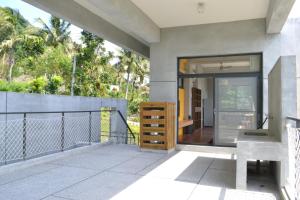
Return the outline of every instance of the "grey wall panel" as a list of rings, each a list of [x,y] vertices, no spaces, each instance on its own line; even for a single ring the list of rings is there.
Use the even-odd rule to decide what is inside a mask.
[[[91,113],[91,120],[89,113],[65,113],[63,118],[61,113],[52,113],[50,114],[26,114],[26,158],[30,158],[46,152],[60,151],[63,145],[65,149],[71,148],[91,142],[99,142],[101,130],[101,113]],[[116,99],[88,97],[48,95],[30,94],[15,93],[9,92],[0,92],[0,112],[50,112],[98,110],[102,107],[113,107],[120,111],[127,118],[127,101],[122,99]],[[0,117],[0,165],[5,160],[9,162],[18,160],[23,158],[23,130],[24,114],[4,115],[3,113]],[[126,136],[127,132],[125,124],[117,118],[111,120],[111,125],[116,133]],[[62,141],[62,134],[64,137]]]

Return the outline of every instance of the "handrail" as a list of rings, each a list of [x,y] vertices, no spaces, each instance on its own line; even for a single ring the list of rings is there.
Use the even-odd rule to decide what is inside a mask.
[[[263,128],[265,124],[268,120],[270,118],[266,117],[262,123],[258,128],[259,129],[263,129]]]
[[[296,128],[300,128],[300,119],[295,117],[286,117],[287,120],[290,120],[296,122]]]
[[[127,128],[129,131],[135,142],[136,137],[135,139],[135,136],[132,131],[124,117],[122,113],[118,110],[117,111],[120,116],[122,120],[125,124],[127,127]]]
[[[24,115],[25,114],[52,114],[65,113],[63,114],[70,113],[92,113],[109,112],[113,112],[117,111],[117,112],[120,116],[123,122],[126,126],[135,142],[136,138],[133,132],[127,122],[125,118],[121,112],[120,111],[120,110],[113,109],[109,109],[107,110],[86,110],[68,111],[42,111],[24,112],[0,112],[0,115],[7,115],[20,114]]]
[[[136,137],[131,129],[122,113],[118,110],[113,108],[98,110],[64,111],[34,112],[0,112],[0,116],[3,118],[0,122],[0,132],[4,134],[5,140],[3,146],[4,157],[0,157],[0,166],[11,163],[53,153],[67,150],[95,143],[108,142],[113,142],[125,144],[137,144]],[[69,119],[67,113],[77,113],[83,116],[87,115],[87,118],[77,118],[71,114]],[[58,117],[53,120],[48,113],[56,113]],[[114,128],[113,124],[122,124],[122,131],[120,127]],[[21,139],[21,142],[14,144],[15,138]],[[19,119],[10,120],[8,116],[14,116]],[[101,113],[106,111],[108,113],[102,117]],[[47,147],[40,150],[39,145]],[[38,116],[44,116],[46,117],[40,120]],[[48,142],[48,139],[55,141],[55,145],[53,142]],[[67,124],[71,124],[73,126],[68,126]],[[38,133],[42,131],[42,135]],[[85,137],[77,137],[77,135]],[[122,118],[120,120],[118,115]],[[96,117],[94,121],[92,118]]]
[[[286,117],[286,119],[291,120],[298,122],[300,122],[300,119],[295,117]]]
[[[115,110],[81,110],[83,111],[80,110],[76,111],[38,111],[34,112],[36,111],[26,112],[0,112],[0,115],[21,114],[48,114],[65,113],[88,113],[93,112],[91,113],[100,112],[98,113],[103,112],[108,112],[117,111]]]

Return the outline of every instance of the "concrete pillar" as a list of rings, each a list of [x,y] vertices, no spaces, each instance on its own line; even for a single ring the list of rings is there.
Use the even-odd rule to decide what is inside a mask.
[[[239,189],[246,190],[247,188],[247,160],[246,158],[239,155],[237,155],[237,159],[236,176],[236,188]]]

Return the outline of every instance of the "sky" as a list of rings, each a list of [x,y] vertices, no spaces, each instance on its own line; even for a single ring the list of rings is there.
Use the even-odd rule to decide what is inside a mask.
[[[50,17],[50,14],[46,12],[20,0],[0,0],[0,6],[3,7],[8,7],[19,10],[19,11],[24,17],[26,19],[33,25],[38,26],[42,26],[35,20],[40,17],[43,21],[48,22]],[[82,29],[81,29],[76,26],[72,25],[70,28],[72,40],[78,43],[81,43],[80,38]],[[104,45],[107,50],[110,51],[115,52],[113,53],[118,54],[118,51],[122,48],[108,41],[105,41]]]
[[[300,18],[300,0],[296,0],[296,1],[290,13],[289,18]]]

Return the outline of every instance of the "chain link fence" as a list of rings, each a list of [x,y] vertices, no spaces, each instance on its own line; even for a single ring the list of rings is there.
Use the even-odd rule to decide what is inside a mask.
[[[288,120],[293,121],[296,123],[293,125],[290,123],[287,127],[289,139],[289,168],[289,172],[291,173],[291,177],[288,181],[287,192],[288,192],[291,199],[300,200],[300,119],[292,118],[287,118]]]
[[[136,144],[136,139],[121,112],[116,110],[109,110],[87,111],[55,112],[38,112],[16,113],[0,113],[0,165],[3,165],[54,153],[92,144],[93,143],[100,143],[109,142],[129,144]]]
[[[101,133],[101,141],[104,142],[110,141],[111,142],[119,144],[125,144],[138,145],[139,147],[139,134],[135,132],[134,133],[128,124],[127,121],[119,110],[114,110],[109,115],[105,112],[101,112],[101,128],[102,126]],[[107,122],[111,122],[112,123],[107,123]]]
[[[296,196],[296,200],[300,200],[300,129],[298,128],[297,127],[295,138],[296,136],[295,143],[295,180]]]

